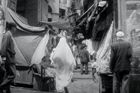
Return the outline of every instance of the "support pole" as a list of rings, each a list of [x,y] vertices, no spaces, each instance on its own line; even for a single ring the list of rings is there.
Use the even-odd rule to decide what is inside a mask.
[[[118,5],[117,3],[118,7],[118,30],[122,30],[126,35],[126,0],[118,0]]]
[[[122,30],[125,34],[126,35],[127,34],[126,29],[126,0],[120,0],[121,2],[121,22]]]

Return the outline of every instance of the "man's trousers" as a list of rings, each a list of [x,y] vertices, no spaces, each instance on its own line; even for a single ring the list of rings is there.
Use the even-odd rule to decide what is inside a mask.
[[[83,73],[84,65],[85,67],[85,72],[87,75],[88,71],[88,62],[81,62],[81,73]]]
[[[0,85],[0,87],[2,90],[4,89],[9,92],[6,93],[10,93],[10,86],[12,82],[13,82],[16,75],[16,69],[15,64],[6,64],[5,62],[5,66],[6,72],[5,70],[6,76],[3,81]]]
[[[113,93],[129,93],[129,88],[128,90],[129,83],[128,85],[129,81],[128,83],[129,77],[129,71],[122,71],[120,72],[115,72],[113,78]]]

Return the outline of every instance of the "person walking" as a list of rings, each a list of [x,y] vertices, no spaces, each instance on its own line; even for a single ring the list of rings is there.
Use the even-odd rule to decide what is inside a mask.
[[[95,74],[97,71],[96,70],[98,67],[98,65],[96,61],[96,54],[98,54],[94,51],[93,51],[90,56],[91,57],[91,61],[92,73],[93,81],[96,83],[98,81],[95,75]]]
[[[124,34],[122,31],[118,31],[116,34],[117,38],[117,42],[113,43],[111,46],[111,53],[110,68],[111,72],[113,72],[113,93],[125,93],[129,90],[127,89],[126,88],[127,84],[129,75],[131,68],[131,63],[132,51],[132,47],[130,43],[125,41],[124,38],[125,35]]]
[[[16,53],[14,48],[14,44],[12,38],[12,36],[11,31],[13,34],[16,30],[16,24],[14,23],[7,23],[6,26],[6,30],[7,28],[6,34],[5,32],[2,40],[1,54],[2,60],[3,63],[1,64],[5,65],[5,70],[6,76],[3,81],[0,85],[0,93],[3,93],[3,90],[6,90],[6,93],[11,93],[10,88],[11,83],[13,82],[16,75],[15,59],[15,55]]]
[[[86,50],[87,48],[88,47],[84,44],[82,44],[81,47],[81,49],[79,53],[80,58],[81,62],[81,74],[83,74],[84,73],[83,68],[84,70],[84,65],[85,67],[85,74],[88,74],[88,64],[89,60],[90,60],[88,51]]]

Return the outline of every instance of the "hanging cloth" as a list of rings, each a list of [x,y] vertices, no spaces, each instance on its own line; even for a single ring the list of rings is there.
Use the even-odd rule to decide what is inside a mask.
[[[45,49],[47,44],[49,40],[49,30],[48,30],[43,38],[36,49],[32,57],[31,61],[31,65],[34,64],[39,64],[44,56],[45,56]]]
[[[74,57],[72,53],[72,51],[69,46],[67,42],[65,37],[62,37],[59,42],[52,55],[51,56],[52,61],[53,59],[53,63],[56,67],[56,80],[55,78],[56,82],[56,88],[58,92],[62,92],[64,90],[64,86],[65,88],[71,81],[73,75],[73,71],[76,64],[75,61]]]

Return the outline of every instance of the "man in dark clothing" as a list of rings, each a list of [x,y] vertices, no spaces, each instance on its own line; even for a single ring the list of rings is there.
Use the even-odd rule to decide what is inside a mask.
[[[126,88],[128,79],[130,70],[131,70],[131,62],[130,60],[132,56],[132,49],[131,44],[125,41],[124,40],[124,33],[120,31],[119,30],[116,34],[117,38],[117,42],[111,45],[111,54],[110,69],[113,73],[114,74],[113,79],[113,93],[125,93],[129,90],[127,89]]]
[[[3,63],[4,66],[6,71],[5,70],[6,76],[3,81],[0,85],[0,93],[3,93],[3,90],[6,90],[6,93],[11,93],[10,88],[11,83],[13,82],[16,75],[15,59],[15,56],[16,52],[15,54],[14,44],[12,38],[12,36],[11,31],[13,34],[16,30],[16,24],[12,23],[7,23],[6,26],[7,31],[6,32],[3,37],[2,42],[1,55]]]
[[[85,65],[85,74],[88,74],[88,66],[89,58],[89,54],[87,50],[86,49],[87,47],[84,43],[81,47],[80,53],[79,54],[81,61],[81,74],[83,74],[83,69]]]

